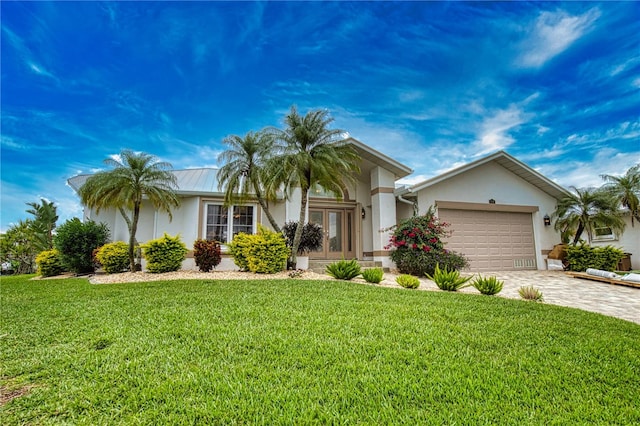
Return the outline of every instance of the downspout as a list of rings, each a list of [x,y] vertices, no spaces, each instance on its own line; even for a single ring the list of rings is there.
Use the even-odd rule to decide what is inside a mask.
[[[418,214],[418,208],[417,201],[415,202],[406,199],[401,195],[399,194],[395,196],[397,197],[398,201],[403,202],[403,203],[412,205],[413,209],[413,216],[417,216]],[[408,192],[411,192],[411,189],[408,189]]]

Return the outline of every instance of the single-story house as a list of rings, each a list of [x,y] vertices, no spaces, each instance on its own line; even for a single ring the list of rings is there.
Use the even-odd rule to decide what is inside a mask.
[[[396,182],[412,173],[410,168],[353,138],[348,140],[361,157],[361,172],[356,182],[345,189],[341,201],[318,188],[310,192],[307,219],[322,226],[326,232],[322,250],[309,254],[310,259],[330,260],[343,258],[375,261],[384,267],[394,268],[387,249],[390,233],[382,232],[417,211],[423,214],[433,204],[440,219],[451,224],[452,235],[447,240],[447,248],[465,254],[470,260],[472,271],[531,269],[546,269],[546,255],[560,240],[560,235],[544,220],[555,211],[556,201],[566,194],[566,190],[503,151],[498,152],[413,186],[397,187]],[[137,235],[138,241],[143,242],[160,237],[165,232],[171,235],[179,234],[188,247],[193,247],[193,242],[199,238],[216,239],[226,245],[237,232],[256,233],[258,224],[270,226],[258,202],[228,207],[223,207],[223,195],[216,178],[217,168],[174,170],[178,185],[177,192],[182,200],[181,206],[173,211],[173,220],[169,221],[168,215],[158,212],[149,204],[143,202]],[[107,223],[113,240],[128,241],[128,227],[116,209],[101,210],[99,214],[85,207],[84,218]],[[629,226],[623,236],[607,235],[607,242],[637,255],[632,261],[635,268],[640,268],[640,223],[634,229]],[[269,206],[274,218],[280,223],[297,220],[301,201],[299,191],[288,200],[283,198]],[[67,181],[76,192],[90,175],[77,175]],[[217,269],[236,269],[231,258],[225,256]],[[196,269],[192,256],[184,262],[184,269]]]

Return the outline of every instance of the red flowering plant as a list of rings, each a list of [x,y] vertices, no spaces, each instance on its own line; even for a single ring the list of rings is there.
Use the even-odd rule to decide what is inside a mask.
[[[435,215],[434,208],[430,207],[426,214],[412,217],[401,222],[396,226],[383,230],[392,232],[389,243],[384,249],[392,250],[390,256],[401,273],[423,276],[427,273],[432,274],[438,264],[442,268],[446,267],[450,270],[454,269],[458,270],[469,265],[467,260],[462,255],[446,250],[442,239],[450,236],[451,232],[446,229],[450,224],[440,221]]]

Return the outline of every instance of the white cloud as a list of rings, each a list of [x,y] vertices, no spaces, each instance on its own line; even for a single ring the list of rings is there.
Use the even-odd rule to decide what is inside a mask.
[[[588,32],[601,13],[597,8],[593,8],[581,15],[572,16],[562,10],[555,12],[544,11],[539,15],[528,37],[522,44],[523,52],[518,61],[521,66],[528,68],[538,68],[554,57],[566,50],[574,42]]]
[[[512,105],[507,109],[499,110],[492,116],[484,119],[480,127],[480,132],[477,140],[474,145],[478,155],[482,155],[509,147],[515,140],[508,132],[527,121],[527,115],[518,105]]]

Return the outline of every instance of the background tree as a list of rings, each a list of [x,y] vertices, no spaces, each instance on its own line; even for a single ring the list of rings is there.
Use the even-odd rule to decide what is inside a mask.
[[[3,264],[9,263],[13,272],[17,274],[27,274],[35,272],[36,265],[35,260],[37,254],[41,251],[34,236],[33,225],[33,220],[22,220],[10,227],[5,234],[0,235],[0,259]]]
[[[347,183],[354,182],[360,170],[359,166],[360,158],[354,148],[342,140],[343,130],[328,128],[333,121],[324,110],[312,110],[302,117],[294,105],[285,119],[286,128],[277,134],[278,146],[268,168],[270,172],[267,186],[274,189],[283,186],[288,197],[296,187],[301,189],[301,204],[298,224],[293,241],[291,266],[295,269],[297,256],[305,221],[309,190],[317,185],[340,198]]]
[[[26,210],[26,212],[34,216],[33,220],[31,223],[34,233],[34,237],[41,251],[53,249],[53,234],[58,218],[57,209],[53,202],[50,202],[43,198],[42,197],[40,205],[38,202],[25,203],[32,208]]]
[[[244,137],[233,135],[226,137],[223,141],[229,148],[218,156],[218,163],[225,164],[218,170],[217,177],[220,188],[225,187],[224,200],[225,206],[244,203],[252,192],[265,213],[271,225],[276,232],[280,232],[280,228],[270,212],[268,202],[275,199],[275,191],[270,191],[263,183],[264,177],[267,172],[266,165],[274,145],[274,139],[272,134],[264,130],[259,132],[249,132]]]
[[[136,271],[135,257],[136,241],[136,234],[143,198],[148,199],[156,209],[167,212],[171,221],[172,217],[171,209],[180,206],[180,200],[175,192],[177,182],[170,163],[157,161],[154,156],[143,153],[135,153],[129,150],[123,150],[118,159],[109,158],[104,161],[106,165],[113,167],[113,170],[100,172],[88,178],[84,185],[79,189],[79,194],[83,203],[90,208],[95,208],[97,212],[105,208],[123,209],[131,213],[124,216],[129,220],[130,226],[129,248],[130,270]]]
[[[628,169],[624,176],[600,175],[606,181],[604,188],[612,194],[620,203],[624,207],[628,208],[631,214],[631,223],[634,227],[634,219],[640,221],[640,164]]]
[[[557,231],[561,231],[564,236],[574,234],[573,245],[579,241],[582,233],[586,231],[590,241],[592,239],[596,228],[601,227],[609,227],[615,232],[623,232],[625,227],[624,221],[620,213],[617,199],[608,191],[601,189],[581,189],[570,187],[574,192],[559,200],[554,214],[555,222],[554,226]]]

